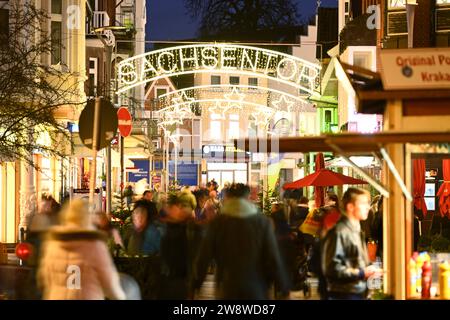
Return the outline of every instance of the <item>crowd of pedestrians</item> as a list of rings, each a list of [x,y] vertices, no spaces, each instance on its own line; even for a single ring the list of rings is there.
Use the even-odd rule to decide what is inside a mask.
[[[192,189],[185,187],[167,194],[147,189],[137,200],[131,188],[127,188],[126,200],[131,211],[130,224],[119,233],[106,213],[99,212],[91,214],[84,200],[74,200],[61,209],[53,198],[44,197],[39,211],[31,221],[28,238],[36,247],[33,263],[36,268],[38,285],[43,299],[123,299],[140,296],[128,293],[137,289],[128,276],[119,274],[114,264],[112,248],[120,248],[127,257],[155,256],[160,260],[158,298],[163,299],[195,299],[208,273],[214,273],[216,299],[288,299],[291,291],[298,289],[299,281],[304,285],[307,277],[314,273],[319,278],[319,293],[322,299],[365,299],[367,292],[366,279],[380,272],[371,266],[367,256],[366,239],[359,224],[368,217],[371,207],[370,194],[362,189],[348,188],[341,201],[335,194],[328,194],[323,208],[310,208],[307,197],[301,197],[289,205],[282,202],[272,203],[271,212],[265,215],[259,204],[252,199],[249,186],[238,183],[228,184],[219,191],[217,183],[211,181],[205,187]],[[307,263],[307,268],[301,269],[301,263]]]

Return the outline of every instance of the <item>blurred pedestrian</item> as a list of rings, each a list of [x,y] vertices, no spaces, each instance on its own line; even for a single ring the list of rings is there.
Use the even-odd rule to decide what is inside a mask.
[[[207,201],[209,198],[209,193],[207,189],[206,188],[202,188],[195,191],[194,194],[196,198],[197,205],[195,209],[195,219],[200,222],[200,221],[204,221],[206,220],[205,209],[205,205]]]
[[[130,185],[128,185],[125,190],[124,189],[123,195],[126,199],[126,204],[128,208],[130,208],[133,201],[134,191],[132,186]]]
[[[33,249],[32,256],[28,259],[27,264],[30,266],[35,266],[38,262],[40,257],[41,244],[45,235],[50,228],[59,224],[59,215],[61,208],[60,204],[50,195],[43,194],[41,198],[37,212],[33,216],[31,220],[29,229],[27,231],[26,241],[33,245]]]
[[[155,204],[146,200],[140,200],[136,201],[132,214],[132,224],[125,233],[123,241],[127,254],[132,255],[149,255],[159,253],[160,249],[160,243],[163,230],[162,226],[158,222],[158,213]]]
[[[125,299],[125,295],[120,285],[119,276],[105,242],[104,234],[97,231],[92,223],[86,201],[76,199],[66,206],[62,213],[62,225],[52,228],[44,244],[42,257],[40,261],[38,273],[38,285],[43,291],[43,298],[50,300],[99,300],[107,298],[112,299]]]
[[[310,251],[309,270],[317,276],[318,280],[318,290],[321,300],[327,300],[328,296],[327,283],[326,278],[322,270],[322,244],[329,230],[334,227],[339,220],[341,216],[338,197],[334,194],[328,194],[325,200],[325,206],[320,208],[319,207],[320,226],[318,234],[314,241]]]
[[[290,290],[294,288],[294,279],[296,275],[296,258],[297,254],[296,237],[293,232],[292,233],[286,217],[283,204],[277,202],[272,204],[271,218],[274,224],[275,229],[275,233],[278,245],[280,250],[280,254],[284,265],[286,269],[289,282],[290,286]],[[277,297],[279,295],[279,291],[277,287],[275,287],[275,292]]]
[[[125,249],[121,236],[118,229],[113,226],[108,215],[104,212],[100,211],[95,213],[94,220],[94,224],[98,230],[105,232],[107,236],[107,245],[111,253],[115,254],[114,253],[116,250]]]
[[[197,205],[193,194],[188,190],[184,190],[175,194],[171,194],[168,200],[167,215],[164,220],[166,223],[166,231],[161,242],[161,263],[162,283],[164,284],[161,288],[160,299],[188,299],[191,295],[189,289],[189,284],[192,271],[192,266],[194,258],[196,254],[200,235],[200,228],[195,224],[194,210]]]
[[[301,196],[297,203],[297,205],[291,211],[291,215],[289,221],[290,224],[293,229],[297,230],[299,227],[303,222],[308,214],[309,210],[308,203],[309,201],[307,197],[303,196]]]
[[[196,291],[200,288],[205,278],[210,262],[214,259],[216,263],[216,297],[220,299],[268,299],[272,296],[270,292],[274,281],[284,297],[289,296],[289,285],[278,247],[273,226],[269,218],[259,213],[255,205],[248,200],[250,190],[248,186],[238,183],[230,186],[226,195],[221,212],[210,224],[206,232],[206,236],[202,242],[196,263],[192,286]]]
[[[322,252],[322,270],[326,278],[329,299],[342,299],[361,300],[366,299],[367,293],[366,279],[380,271],[369,265],[366,243],[363,233],[361,232],[360,221],[367,219],[368,214],[370,207],[370,195],[368,191],[355,188],[349,188],[345,193],[342,200],[344,212],[341,218],[333,228],[329,230],[323,241]]]
[[[145,190],[143,194],[142,199],[149,201],[153,201],[154,195],[154,191],[152,190]]]

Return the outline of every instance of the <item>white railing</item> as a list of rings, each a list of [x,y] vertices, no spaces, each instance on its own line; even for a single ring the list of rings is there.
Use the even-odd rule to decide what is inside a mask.
[[[108,26],[110,25],[110,20],[109,16],[106,11],[94,11],[93,19],[92,24],[93,28],[98,28]]]
[[[88,34],[94,34],[94,29],[100,28],[103,27],[110,26],[110,19],[108,13],[105,11],[94,11],[90,21],[88,19],[86,29]]]

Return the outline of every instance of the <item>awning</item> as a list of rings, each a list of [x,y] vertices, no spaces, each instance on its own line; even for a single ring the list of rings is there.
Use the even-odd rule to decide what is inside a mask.
[[[366,180],[385,197],[389,198],[389,193],[387,189],[374,179],[347,157],[347,155],[364,154],[380,154],[385,161],[408,201],[413,200],[411,195],[384,147],[388,144],[425,143],[449,143],[450,139],[450,131],[443,132],[383,132],[371,134],[349,133],[330,134],[310,137],[278,137],[275,139],[235,139],[234,143],[236,147],[251,152],[276,152],[280,153],[299,152],[332,152],[344,158],[354,170]]]
[[[252,152],[281,152],[279,153],[299,152],[303,153],[310,152],[335,152],[340,148],[340,153],[352,155],[361,154],[370,154],[374,152],[378,152],[380,148],[388,144],[398,143],[402,144],[409,143],[450,143],[450,131],[446,132],[383,132],[370,134],[352,133],[343,133],[306,137],[279,137],[275,139],[254,138],[238,139],[233,140],[235,147]]]

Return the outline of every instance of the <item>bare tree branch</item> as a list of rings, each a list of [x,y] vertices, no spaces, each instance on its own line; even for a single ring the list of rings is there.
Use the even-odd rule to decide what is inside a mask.
[[[200,36],[208,36],[226,33],[230,34],[237,33],[244,31],[255,31],[280,27],[290,27],[298,25],[300,17],[296,4],[291,0],[185,0],[185,6],[192,18],[200,18]]]
[[[55,117],[55,113],[62,107],[76,108],[86,102],[79,99],[83,96],[80,76],[67,71],[67,66],[56,68],[45,63],[43,58],[52,55],[52,40],[45,28],[45,24],[49,18],[47,12],[38,9],[28,2],[24,4],[14,1],[9,1],[9,28],[0,43],[0,161],[21,159],[28,162],[32,161],[30,155],[36,151],[55,156],[67,156],[65,147],[71,144],[70,133],[66,128],[67,124],[62,122]]]

